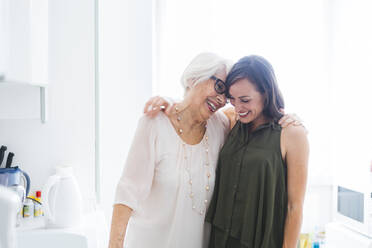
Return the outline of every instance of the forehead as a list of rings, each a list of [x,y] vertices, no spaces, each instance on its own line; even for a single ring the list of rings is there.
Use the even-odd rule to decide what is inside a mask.
[[[249,96],[253,96],[260,93],[257,90],[255,85],[250,81],[249,80],[244,78],[244,79],[237,80],[234,84],[230,86],[229,93],[231,96],[235,98],[236,97]]]

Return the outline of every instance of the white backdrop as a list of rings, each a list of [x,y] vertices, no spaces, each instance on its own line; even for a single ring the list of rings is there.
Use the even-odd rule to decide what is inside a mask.
[[[179,78],[187,64],[197,53],[204,51],[214,52],[235,61],[244,56],[252,54],[257,54],[266,57],[273,65],[277,75],[279,84],[285,98],[287,112],[295,112],[304,120],[309,133],[309,138],[311,143],[310,184],[330,184],[330,139],[329,126],[330,120],[329,109],[330,85],[328,63],[330,58],[329,43],[329,7],[323,0],[305,1],[286,0],[282,1],[248,1],[244,0],[222,1],[199,1],[195,0],[179,1],[158,0],[157,4],[156,35],[156,74],[154,90],[156,94],[181,97],[182,91]]]

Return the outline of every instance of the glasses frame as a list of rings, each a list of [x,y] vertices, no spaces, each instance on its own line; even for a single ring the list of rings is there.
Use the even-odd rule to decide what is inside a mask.
[[[214,87],[215,91],[219,94],[225,94],[225,93],[227,89],[227,87],[224,81],[220,79],[213,75],[211,77],[212,80],[215,80],[215,84]],[[221,86],[223,87],[223,91],[220,90]]]

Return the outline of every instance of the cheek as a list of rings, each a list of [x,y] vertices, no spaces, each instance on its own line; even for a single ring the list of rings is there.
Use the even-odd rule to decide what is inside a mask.
[[[257,103],[253,106],[252,107],[252,108],[257,116],[258,115],[261,113],[262,113],[264,107],[263,103],[259,102]]]
[[[239,103],[234,106],[237,112],[238,111],[245,110],[249,110],[251,109],[249,105],[249,103]]]

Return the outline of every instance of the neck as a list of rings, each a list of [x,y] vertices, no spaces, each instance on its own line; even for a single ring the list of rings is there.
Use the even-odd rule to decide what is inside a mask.
[[[204,119],[201,114],[198,107],[191,104],[188,104],[184,101],[178,104],[177,105],[178,110],[175,115],[181,117],[181,120],[182,124],[188,126],[190,129],[203,127],[203,129],[205,125],[207,120]]]
[[[268,118],[266,118],[263,114],[257,118],[253,121],[252,121],[249,129],[251,130],[249,131],[254,131],[256,128],[265,123],[269,122]]]

